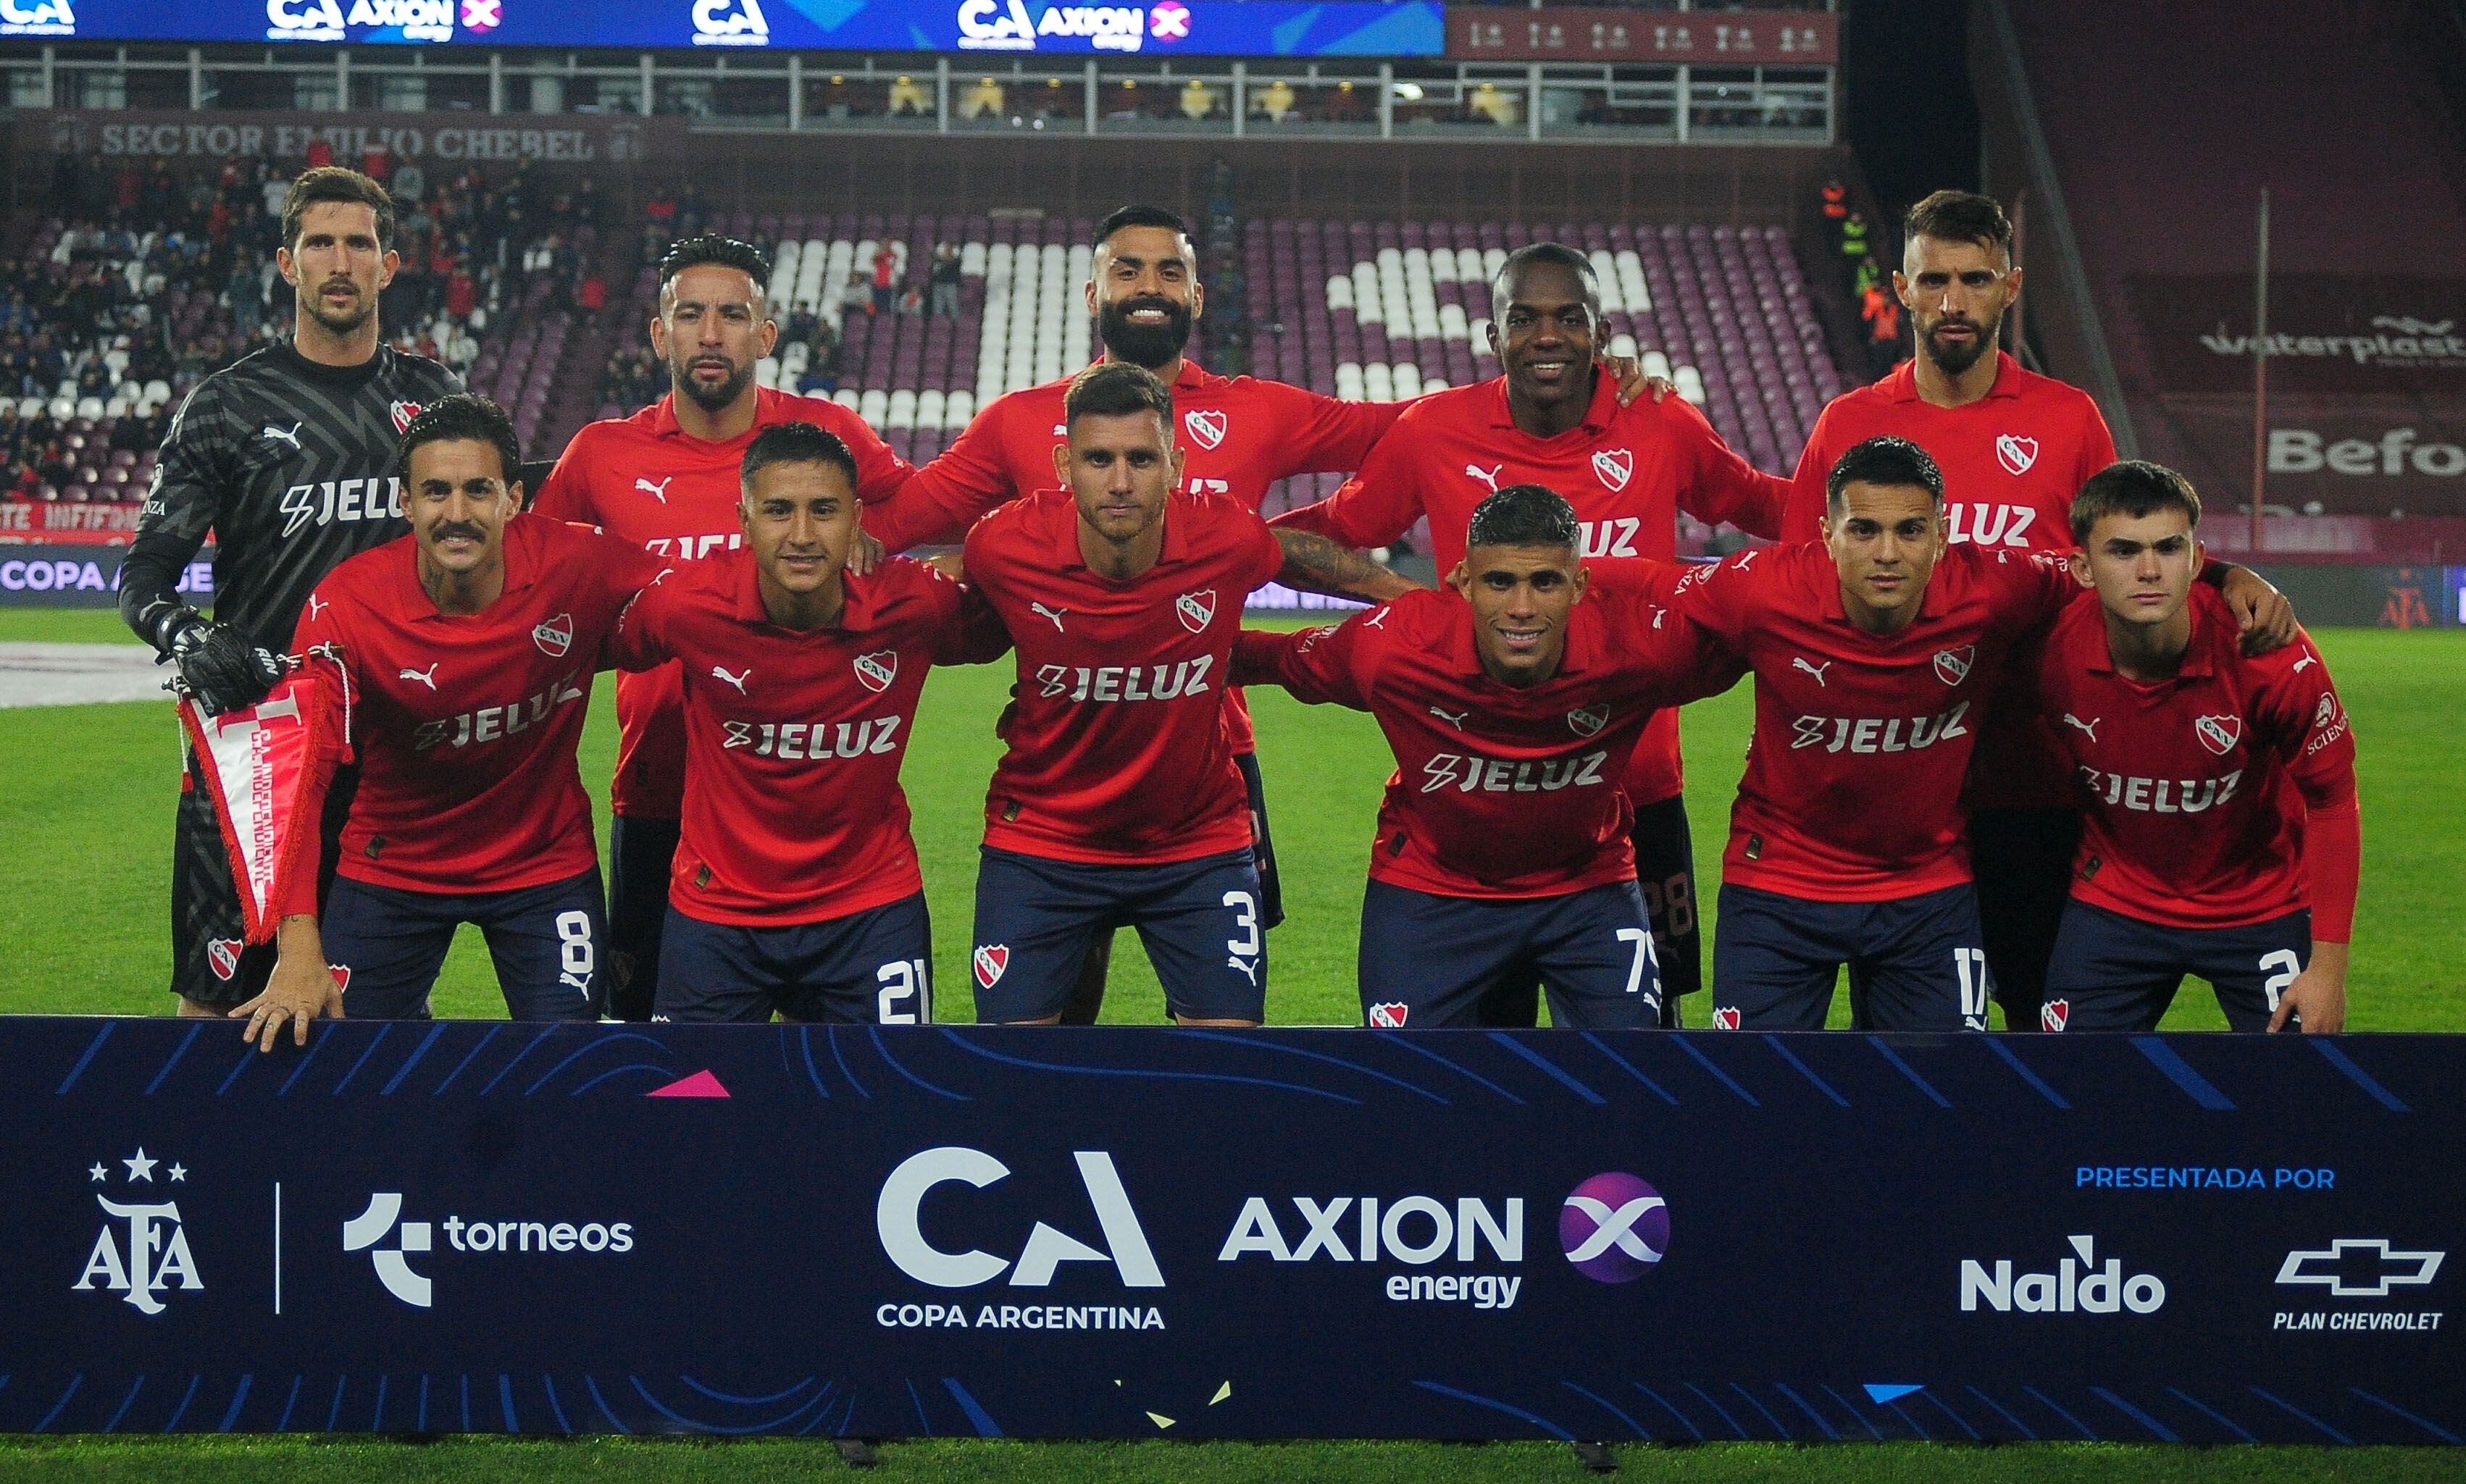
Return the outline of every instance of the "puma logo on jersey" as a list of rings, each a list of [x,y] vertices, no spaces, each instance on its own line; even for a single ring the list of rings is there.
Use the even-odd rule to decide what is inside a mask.
[[[1554,759],[1495,759],[1451,753],[1437,754],[1424,763],[1421,793],[1429,794],[1450,786],[1461,792],[1548,792],[1604,784],[1603,768],[1609,754],[1604,750]]]
[[[1805,657],[1793,657],[1793,669],[1805,672],[1813,677],[1821,687],[1828,688],[1826,673],[1833,661],[1827,661],[1821,666],[1810,663]]]
[[[1504,467],[1503,463],[1496,465],[1486,471],[1476,465],[1468,463],[1464,471],[1467,476],[1476,480],[1495,494],[1498,489],[1497,481]]]
[[[1057,609],[1049,608],[1040,602],[1032,602],[1030,606],[1033,611],[1050,621],[1058,632],[1065,632],[1064,617],[1067,609]]]
[[[2071,713],[2067,712],[2060,718],[2064,724],[2074,727],[2086,735],[2094,744],[2096,741],[2096,730],[2102,718],[2093,718],[2085,720]]]
[[[638,476],[634,483],[635,489],[648,494],[664,505],[665,501],[664,491],[675,476],[667,477],[655,483],[646,477]]]
[[[399,670],[397,678],[401,680],[415,680],[424,685],[434,693],[437,689],[435,674],[440,662],[432,662],[431,666],[424,672],[404,668]]]
[[[1427,707],[1430,716],[1446,721],[1458,729],[1462,729],[1469,714],[1468,710],[1461,712],[1451,713],[1435,706]]]
[[[2317,657],[2308,654],[2294,663],[2291,669],[2291,673],[2299,674],[2307,668],[2316,663]]]
[[[1793,720],[1792,751],[1820,745],[1828,753],[1875,754],[1923,750],[1939,742],[1971,735],[1963,720],[1971,703],[1963,700],[1939,716],[1915,718],[1852,718],[1802,716]]]
[[[329,604],[312,592],[307,601],[307,614],[311,621],[316,620]]]
[[[263,427],[260,436],[264,439],[288,443],[297,453],[302,449],[297,431],[303,425],[300,422],[296,422],[287,430],[269,424]]]
[[[745,695],[745,682],[753,678],[753,667],[750,665],[733,676],[715,664],[710,668],[710,677],[715,680],[724,680],[736,688],[736,694],[740,696]]]

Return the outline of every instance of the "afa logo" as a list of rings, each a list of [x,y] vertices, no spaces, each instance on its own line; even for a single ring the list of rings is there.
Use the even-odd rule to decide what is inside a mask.
[[[1625,490],[1631,478],[1633,470],[1633,456],[1630,449],[1599,450],[1591,455],[1591,465],[1597,476],[1610,492],[1619,493]]]
[[[2034,438],[2006,433],[1998,436],[1995,445],[1998,461],[2009,473],[2017,477],[2028,473],[2033,466],[2039,454],[2039,444]]]
[[[1958,686],[1964,681],[1971,670],[1975,654],[1974,644],[1937,652],[1933,657],[1933,668],[1939,678],[1948,686]]]
[[[2240,716],[2202,716],[2195,719],[2194,731],[2202,745],[2215,755],[2224,757],[2239,743],[2244,720]]]
[[[1228,426],[1226,414],[1222,410],[1194,410],[1184,413],[1183,421],[1185,429],[1192,440],[1203,450],[1214,450],[1222,444],[1226,433]]]
[[[111,1163],[124,1168],[123,1185],[147,1185],[146,1199],[115,1200],[99,1190],[95,1198],[105,1218],[72,1291],[113,1293],[149,1318],[165,1312],[164,1294],[168,1291],[196,1292],[205,1288],[190,1246],[176,1200],[153,1200],[156,1169],[161,1166],[165,1185],[185,1183],[188,1172],[183,1164],[148,1157],[141,1146],[132,1157],[106,1162],[98,1160],[86,1172],[91,1184],[107,1185],[112,1177]]]
[[[975,946],[972,958],[972,968],[978,986],[983,989],[991,989],[999,982],[1006,970],[1011,957],[1011,949],[1005,944],[980,944]]]
[[[877,694],[886,691],[895,681],[900,657],[894,649],[856,655],[851,663],[859,681],[867,690]]]
[[[561,612],[538,625],[531,631],[534,642],[542,652],[551,657],[563,657],[571,648],[573,634],[573,623],[570,613]]]
[[[1367,1022],[1371,1028],[1396,1030],[1405,1028],[1409,1014],[1409,1005],[1401,1002],[1376,1003],[1367,1008]]]
[[[1646,1181],[1625,1172],[1605,1172],[1582,1182],[1564,1199],[1559,1219],[1559,1235],[1567,1259],[1581,1273],[1599,1282],[1613,1284],[1629,1282],[1653,1270],[1666,1254],[1670,1234],[1668,1202]]]
[[[1206,589],[1180,595],[1175,601],[1176,615],[1184,628],[1194,633],[1203,633],[1215,616],[1217,609],[1217,595],[1215,589]]]

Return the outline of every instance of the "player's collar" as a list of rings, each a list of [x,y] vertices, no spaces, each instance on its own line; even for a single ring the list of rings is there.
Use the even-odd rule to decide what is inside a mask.
[[[675,413],[676,393],[673,389],[654,404],[651,431],[656,437],[695,437],[696,442],[729,443],[739,439],[706,440],[685,432]],[[756,398],[756,412],[752,426],[739,440],[775,422],[793,420],[782,415],[781,399],[785,394],[758,386],[753,388]]]
[[[757,565],[750,547],[739,547],[732,555],[731,579],[733,583],[732,612],[738,622],[749,625],[774,626],[761,596]],[[858,631],[871,626],[876,607],[869,580],[843,569],[841,575],[843,605],[840,621],[817,632]]]
[[[1181,367],[1170,388],[1176,390],[1196,389],[1216,378],[1185,352],[1181,360]],[[1108,353],[1100,353],[1097,359],[1088,364],[1090,367],[1107,363],[1110,358]],[[1071,381],[1075,380],[1075,375],[1061,378],[1055,385],[1066,389]]]
[[[1079,517],[1073,495],[1065,489],[1046,492],[1053,497],[1052,554],[1058,569],[1087,568],[1087,565],[1080,545],[1077,532]],[[1164,541],[1157,565],[1185,561],[1188,551],[1188,524],[1190,506],[1186,497],[1169,493],[1164,513]]]
[[[507,520],[501,542],[504,574],[499,603],[530,586],[537,574],[537,561],[530,537],[539,518],[519,511]],[[409,551],[398,570],[406,609],[420,619],[447,617],[437,609],[419,579],[419,560],[416,537],[402,538]]]
[[[1996,353],[1996,376],[1984,400],[2018,398],[2022,393],[2022,369],[2011,356],[1999,348]],[[1915,357],[1900,365],[1878,384],[1891,399],[1897,403],[1912,403],[1921,400],[1916,385],[1915,362]]]
[[[1622,410],[1617,399],[1618,385],[1607,369],[1596,364],[1593,368],[1594,389],[1583,418],[1576,430],[1597,436],[1610,427]],[[1493,429],[1510,430],[1528,437],[1514,423],[1510,403],[1506,378],[1504,374],[1491,380],[1491,422]]]

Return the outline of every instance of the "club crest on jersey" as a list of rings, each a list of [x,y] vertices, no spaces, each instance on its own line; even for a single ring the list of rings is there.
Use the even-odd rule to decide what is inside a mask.
[[[1377,1029],[1403,1029],[1406,1025],[1409,1013],[1409,1005],[1399,1002],[1374,1004],[1368,1007],[1367,1019],[1370,1026]]]
[[[235,976],[243,944],[239,939],[213,939],[208,942],[208,966],[218,980],[229,982]]]
[[[1623,492],[1631,478],[1633,468],[1632,451],[1623,449],[1596,451],[1591,456],[1592,469],[1611,493]]]
[[[1221,410],[1194,410],[1184,413],[1184,427],[1192,440],[1204,450],[1213,450],[1220,446],[1227,432],[1227,415]]]
[[[2033,438],[2006,433],[1997,436],[1995,448],[1999,462],[2007,472],[2016,476],[2024,475],[2032,467],[2039,454],[2039,443]]]
[[[886,690],[894,682],[900,658],[894,649],[856,655],[852,662],[859,681],[868,690],[878,694]]]
[[[1716,1007],[1712,1013],[1712,1025],[1715,1030],[1736,1030],[1740,1028],[1740,1011],[1735,1007]]]
[[[1215,589],[1205,589],[1177,596],[1175,605],[1177,617],[1185,629],[1194,633],[1203,633],[1216,615],[1217,596]]]
[[[2047,1032],[2062,1032],[2067,1027],[2069,1016],[2069,1001],[2065,999],[2054,999],[2044,1002],[2040,1014],[2042,1030]]]
[[[570,613],[561,612],[534,627],[532,634],[535,643],[542,652],[551,657],[563,657],[570,650],[573,635],[573,623]]]
[[[1933,655],[1933,667],[1939,679],[1948,686],[1958,686],[1963,682],[1971,670],[1974,659],[1975,645],[1966,645],[1958,648],[1939,651]]]
[[[2239,743],[2244,720],[2240,716],[2202,716],[2195,719],[2194,731],[2201,743],[2213,754],[2223,757]]]
[[[1006,944],[980,944],[975,948],[972,958],[972,965],[975,978],[980,988],[990,989],[1000,980],[1010,961],[1011,951]]]
[[[1609,709],[1606,704],[1572,709],[1565,717],[1570,727],[1578,736],[1590,737],[1599,732],[1609,720]]]
[[[421,404],[406,401],[393,401],[390,407],[391,417],[397,433],[404,432],[423,410]]]

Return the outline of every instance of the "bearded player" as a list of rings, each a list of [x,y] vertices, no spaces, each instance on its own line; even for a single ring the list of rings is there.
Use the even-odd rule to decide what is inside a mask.
[[[1465,552],[1439,591],[1417,590],[1334,627],[1289,633],[1244,631],[1235,653],[1236,678],[1284,686],[1305,703],[1338,702],[1375,715],[1396,756],[1374,839],[1359,934],[1358,983],[1366,1024],[1388,1029],[1474,1026],[1483,996],[1497,984],[1546,986],[1556,1026],[1580,1028],[1657,1026],[1663,989],[1647,904],[1637,886],[1631,808],[1620,773],[1659,709],[1729,688],[1741,672],[1656,601],[1679,577],[1675,564],[1629,561],[1584,565],[1582,529],[1569,501],[1540,485],[1519,484],[1484,498],[1468,517]]]
[[[2073,573],[2098,600],[2070,608],[2050,635],[2038,682],[2041,704],[2070,758],[2087,819],[2041,1012],[2044,1030],[2155,1030],[2186,973],[2208,980],[2232,1029],[2336,1032],[2345,1024],[2344,988],[2359,875],[2360,837],[2353,730],[2324,664],[2308,636],[2256,659],[2240,653],[2235,622],[2219,596],[2193,579],[2204,564],[2197,496],[2182,476],[2155,464],[2128,461],[2093,476],[2072,507]]]
[[[594,422],[578,432],[541,487],[535,509],[552,519],[594,525],[670,562],[682,564],[735,549],[742,543],[740,465],[761,429],[802,420],[838,436],[857,462],[859,498],[886,499],[913,471],[852,410],[755,385],[756,363],[771,352],[778,332],[766,294],[772,264],[753,245],[721,236],[680,240],[661,258],[659,306],[649,330],[653,349],[671,370],[672,391],[631,417]],[[619,755],[614,783],[609,918],[613,949],[612,1010],[619,1019],[647,1020],[656,998],[661,941],[683,801],[685,738],[682,672],[664,666],[618,677]]]
[[[625,610],[615,648],[620,664],[635,669],[675,661],[682,672],[687,753],[681,842],[675,855],[655,1015],[666,1021],[821,1021],[920,1024],[931,1021],[930,930],[906,800],[897,781],[928,668],[961,652],[960,589],[929,565],[895,557],[862,576],[846,568],[859,538],[858,462],[841,440],[808,422],[764,427],[742,456],[742,546],[666,573]]]
[[[633,545],[521,511],[520,457],[511,420],[490,400],[458,393],[422,411],[404,435],[399,462],[413,533],[337,566],[306,603],[293,644],[336,653],[347,690],[325,700],[347,716],[364,775],[349,804],[331,892],[321,911],[308,883],[313,862],[288,879],[276,935],[280,960],[264,993],[230,1013],[249,1017],[248,1038],[269,1051],[286,1021],[304,1039],[306,1019],[337,1008],[353,1018],[428,1019],[430,990],[461,923],[482,930],[512,1019],[596,1020],[602,1010],[603,895],[590,808],[574,762],[592,689],[619,612],[660,565]]]
[[[1331,498],[1277,517],[1275,528],[1309,530],[1348,547],[1384,546],[1426,516],[1436,565],[1445,573],[1464,556],[1470,514],[1493,490],[1530,480],[1563,494],[1576,509],[1586,557],[1674,559],[1678,512],[1769,538],[1779,533],[1789,482],[1758,471],[1728,448],[1698,410],[1679,398],[1622,405],[1610,374],[1593,364],[1603,322],[1595,271],[1585,255],[1560,244],[1540,242],[1509,255],[1493,280],[1491,340],[1503,370],[1497,379],[1428,395],[1414,403],[1352,479]],[[1664,983],[1663,1013],[1675,1026],[1680,997],[1701,987],[1692,839],[1684,801],[1676,710],[1657,713],[1619,772],[1634,807],[1633,853],[1643,894],[1652,915]],[[1532,1025],[1536,1008],[1530,986],[1503,986],[1485,1023]]]
[[[407,530],[395,470],[397,438],[415,414],[461,385],[443,365],[384,345],[376,311],[396,268],[393,204],[381,186],[356,171],[328,166],[303,172],[285,198],[276,266],[296,296],[295,326],[288,342],[257,351],[198,383],[170,426],[123,572],[120,609],[126,624],[174,665],[208,715],[255,704],[281,676],[275,656],[291,638],[303,607],[317,585],[344,560],[398,538]],[[184,1015],[220,1015],[263,988],[277,957],[271,945],[246,946],[242,911],[211,802],[190,759],[175,816],[172,883],[172,986]],[[210,620],[180,600],[176,583],[211,532],[215,544],[213,617]],[[328,793],[324,855],[330,864],[354,776],[347,769]]]

